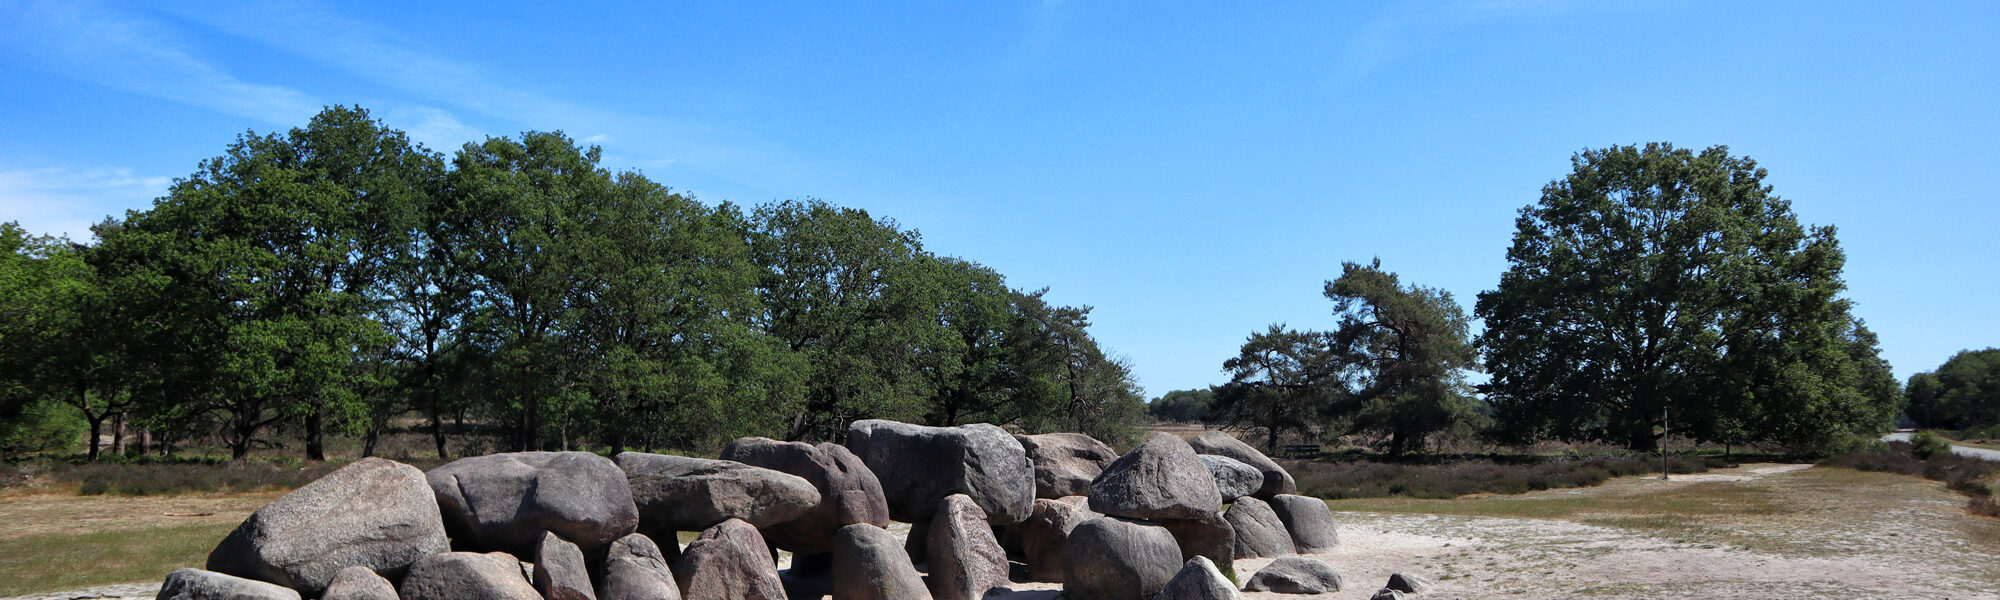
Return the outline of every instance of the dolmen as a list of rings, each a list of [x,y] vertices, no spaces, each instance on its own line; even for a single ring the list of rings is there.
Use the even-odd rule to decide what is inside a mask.
[[[1247,579],[1252,590],[1338,590],[1339,577],[1319,561],[1290,556],[1334,552],[1339,543],[1331,513],[1319,499],[1299,496],[1292,475],[1248,445],[1217,431],[1188,440],[1157,433],[1123,454],[1089,436],[1073,433],[1027,434],[986,424],[934,427],[866,419],[851,424],[843,444],[741,438],[725,446],[718,460],[628,451],[609,458],[589,452],[518,452],[463,458],[426,471],[393,461],[365,457],[262,506],[212,550],[203,569],[181,569],[167,576],[160,599],[407,600],[478,598],[517,600],[810,600],[830,593],[835,600],[975,600],[1010,586],[1011,559],[1022,561],[1027,579],[1062,583],[1067,600],[1237,599],[1236,558],[1287,557]],[[1389,588],[1421,592],[1421,578],[1393,579]],[[891,530],[894,520],[912,524],[902,540]],[[791,569],[780,572],[778,551],[791,552]]]

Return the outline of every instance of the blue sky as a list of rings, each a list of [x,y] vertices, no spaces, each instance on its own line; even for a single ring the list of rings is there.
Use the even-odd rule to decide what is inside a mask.
[[[864,209],[921,231],[931,251],[978,260],[1061,303],[1091,305],[1099,341],[1131,360],[1150,395],[1224,381],[1220,366],[1250,333],[1276,321],[1307,329],[1333,326],[1321,288],[1343,261],[1377,258],[1407,281],[1449,290],[1466,306],[1498,281],[1516,213],[1583,148],[1664,140],[1689,149],[1721,144],[1759,161],[1804,222],[1838,225],[1852,297],[1901,378],[1934,367],[1959,349],[2000,346],[2000,197],[2000,3],[1430,1],[1399,3],[978,2],[857,6],[847,3],[685,3],[640,7],[561,3],[0,2],[0,217],[39,232],[79,235],[102,216],[142,207],[241,133],[298,127],[325,104],[358,104],[435,149],[528,130],[559,130],[604,148],[606,168],[639,171],[707,201],[747,204],[809,196]]]

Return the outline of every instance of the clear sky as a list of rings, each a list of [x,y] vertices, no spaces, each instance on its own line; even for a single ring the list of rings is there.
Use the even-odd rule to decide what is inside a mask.
[[[594,3],[284,2],[0,2],[0,216],[38,232],[86,236],[89,223],[148,203],[243,131],[299,127],[325,104],[357,104],[434,149],[530,130],[559,130],[604,148],[606,168],[639,171],[709,202],[759,203],[807,196],[865,209],[921,231],[931,251],[974,259],[1061,303],[1094,306],[1095,336],[1130,361],[1150,395],[1224,381],[1220,368],[1250,333],[1276,321],[1307,329],[1334,325],[1321,289],[1345,261],[1378,258],[1407,281],[1448,290],[1465,306],[1499,280],[1516,213],[1583,148],[1661,141],[1695,149],[1720,144],[1759,161],[1805,223],[1838,225],[1850,292],[1900,377],[1933,368],[1959,349],[2000,346],[2000,7],[2000,2],[1705,2],[1429,1],[1390,3],[951,2],[860,7],[838,2]]]

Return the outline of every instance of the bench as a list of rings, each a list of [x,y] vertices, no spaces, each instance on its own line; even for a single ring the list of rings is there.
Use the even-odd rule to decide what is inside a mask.
[[[1320,445],[1316,444],[1287,444],[1284,448],[1284,455],[1289,458],[1313,458],[1323,454]]]

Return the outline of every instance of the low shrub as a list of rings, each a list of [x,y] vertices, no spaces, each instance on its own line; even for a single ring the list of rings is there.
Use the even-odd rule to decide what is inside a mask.
[[[1303,494],[1330,499],[1378,497],[1405,497],[1431,499],[1448,499],[1476,493],[1514,494],[1547,489],[1596,486],[1611,478],[1659,472],[1659,458],[1636,455],[1583,457],[1492,456],[1429,464],[1412,464],[1358,460],[1342,462],[1302,462],[1288,465]],[[1673,473],[1703,472],[1711,467],[1709,458],[1675,457],[1669,463]]]
[[[2000,463],[1952,453],[1948,443],[1940,441],[1946,447],[1942,452],[1932,448],[1920,457],[1918,444],[1901,442],[1873,443],[1859,449],[1827,459],[1819,464],[1865,471],[1886,472],[1917,476],[1945,483],[1947,488],[1971,496],[1967,509],[1973,513],[1989,516],[2000,516],[2000,507],[1994,504],[1994,490],[1989,481],[2000,475]],[[1929,433],[1925,432],[1911,438],[1916,443]]]
[[[339,464],[323,463],[295,466],[279,461],[106,462],[62,466],[49,474],[53,480],[77,482],[80,493],[88,495],[128,495],[139,496],[199,492],[236,492],[287,489],[302,486],[338,468]]]
[[[1912,436],[1910,443],[1910,454],[1920,460],[1926,460],[1938,455],[1951,453],[1951,444],[1947,441],[1930,431],[1921,431]]]

